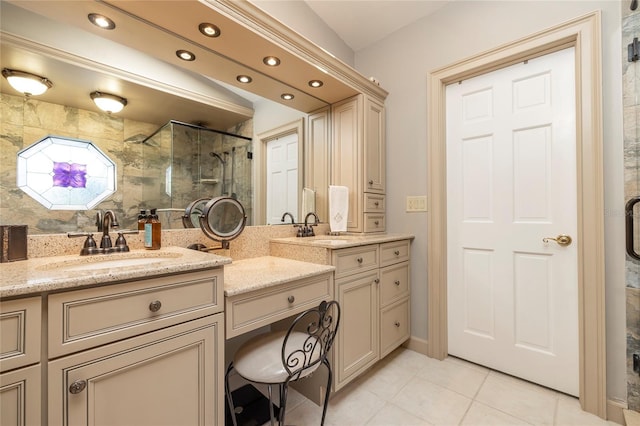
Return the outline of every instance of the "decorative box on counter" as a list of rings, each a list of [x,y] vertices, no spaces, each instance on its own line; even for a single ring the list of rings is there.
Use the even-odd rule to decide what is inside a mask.
[[[27,260],[27,225],[0,225],[0,263],[23,260]]]

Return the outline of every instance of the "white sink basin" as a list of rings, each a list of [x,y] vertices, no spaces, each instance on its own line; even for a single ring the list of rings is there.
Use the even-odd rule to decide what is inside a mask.
[[[150,265],[176,259],[183,256],[179,253],[131,252],[129,253],[121,253],[102,255],[87,256],[53,263],[39,267],[40,270],[73,271],[85,271],[103,269],[126,268]]]

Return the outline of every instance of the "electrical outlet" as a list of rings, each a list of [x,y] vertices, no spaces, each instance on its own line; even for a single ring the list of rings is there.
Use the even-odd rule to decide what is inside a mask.
[[[406,201],[406,212],[427,212],[427,196],[407,196]]]

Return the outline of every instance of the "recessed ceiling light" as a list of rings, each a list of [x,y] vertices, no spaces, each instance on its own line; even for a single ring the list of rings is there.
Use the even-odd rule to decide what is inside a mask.
[[[90,13],[87,18],[95,25],[103,29],[111,30],[116,27],[115,22],[106,16],[94,13]]]
[[[280,63],[280,59],[274,56],[268,56],[263,58],[263,63],[266,65],[274,67],[279,65]]]
[[[187,61],[194,61],[196,58],[195,54],[189,51],[185,50],[178,50],[177,49],[176,54],[180,59]]]
[[[13,88],[26,96],[34,96],[41,95],[54,85],[51,81],[44,77],[22,71],[9,69],[6,68],[2,70],[2,74]]]
[[[252,78],[250,76],[244,75],[239,75],[235,78],[241,83],[248,83],[252,82]]]
[[[127,104],[127,100],[124,98],[116,95],[95,91],[90,94],[91,98],[98,107],[102,110],[108,113],[117,113],[121,111]]]
[[[289,93],[285,93],[281,95],[281,98],[284,100],[290,100],[294,99],[294,95]]]
[[[209,23],[201,23],[199,26],[199,31],[205,36],[214,38],[220,36],[221,32],[221,30],[216,25]]]
[[[319,80],[312,80],[308,83],[310,87],[317,88],[318,88],[322,86],[323,84],[323,82]]]

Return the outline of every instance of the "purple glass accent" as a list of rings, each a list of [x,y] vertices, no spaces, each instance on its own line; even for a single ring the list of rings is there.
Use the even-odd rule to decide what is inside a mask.
[[[66,162],[54,162],[53,175],[53,186],[61,187],[82,188],[86,188],[86,165]]]

